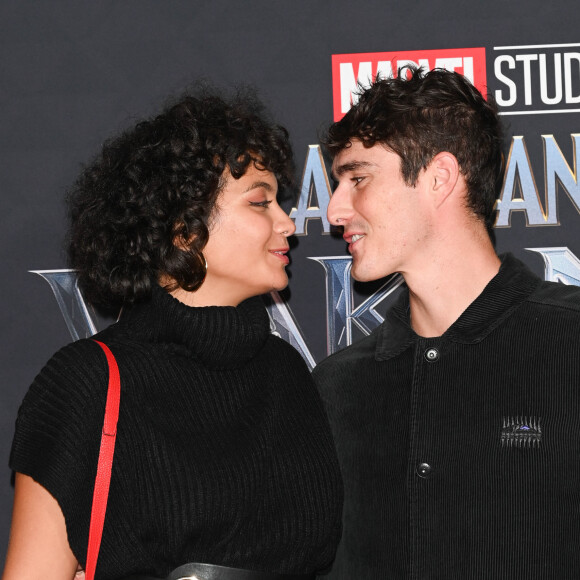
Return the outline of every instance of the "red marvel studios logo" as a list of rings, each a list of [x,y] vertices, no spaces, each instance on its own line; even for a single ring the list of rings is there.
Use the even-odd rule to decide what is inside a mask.
[[[334,104],[334,120],[339,121],[357,100],[356,92],[358,83],[367,88],[379,72],[382,78],[394,77],[399,68],[408,65],[420,66],[428,70],[435,68],[441,68],[458,72],[466,76],[479,91],[485,96],[487,92],[485,47],[471,48],[413,51],[405,51],[332,55],[333,96]]]

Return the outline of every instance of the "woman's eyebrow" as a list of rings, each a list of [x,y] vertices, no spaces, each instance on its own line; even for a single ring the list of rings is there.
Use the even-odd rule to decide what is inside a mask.
[[[258,188],[263,188],[270,192],[274,191],[274,187],[270,183],[263,181],[259,181],[252,183],[250,186],[241,193],[245,193]]]

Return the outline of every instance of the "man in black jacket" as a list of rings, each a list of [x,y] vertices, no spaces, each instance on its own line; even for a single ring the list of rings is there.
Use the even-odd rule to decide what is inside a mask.
[[[362,93],[357,104],[329,130],[326,143],[333,158],[333,174],[338,184],[327,210],[331,224],[342,226],[352,259],[352,277],[368,282],[399,271],[408,287],[373,334],[322,362],[314,371],[331,422],[345,483],[344,534],[330,579],[562,579],[580,576],[580,288],[542,282],[512,255],[497,257],[491,238],[495,202],[502,175],[501,128],[496,107],[459,74],[438,70],[427,72],[404,70],[398,78],[379,80]]]

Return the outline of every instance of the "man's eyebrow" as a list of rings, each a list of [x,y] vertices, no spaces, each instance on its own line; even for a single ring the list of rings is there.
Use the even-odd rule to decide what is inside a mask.
[[[269,192],[273,192],[274,191],[274,187],[270,183],[263,181],[257,181],[252,183],[249,187],[245,189],[242,193],[246,193],[254,189],[260,188],[264,188],[265,190]]]
[[[332,169],[332,175],[336,178],[340,177],[345,173],[351,171],[355,171],[359,169],[368,167],[375,166],[375,164],[367,161],[352,161],[340,165]]]

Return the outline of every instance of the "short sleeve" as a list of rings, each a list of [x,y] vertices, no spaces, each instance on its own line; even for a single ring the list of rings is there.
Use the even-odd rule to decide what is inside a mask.
[[[21,405],[18,413],[10,457],[10,466],[12,470],[29,476],[46,489],[58,502],[65,517],[70,547],[81,562],[85,559],[91,506],[104,413],[108,376],[105,356],[95,341],[83,340],[66,346],[55,354],[34,380]]]

